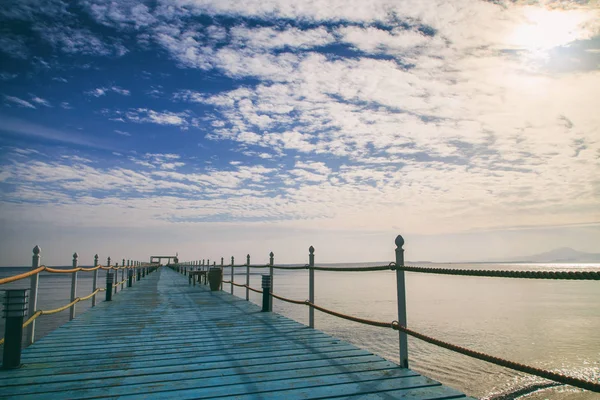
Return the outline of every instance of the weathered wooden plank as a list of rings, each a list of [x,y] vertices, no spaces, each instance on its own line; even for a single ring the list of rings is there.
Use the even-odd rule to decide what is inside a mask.
[[[122,364],[131,365],[155,363],[169,364],[175,362],[191,362],[195,360],[209,361],[215,359],[227,359],[233,357],[248,359],[251,358],[265,358],[264,349],[257,350],[253,349],[242,350],[241,348],[233,353],[229,352],[225,354],[215,355],[213,350],[204,354],[192,351],[187,353],[163,354],[139,354],[133,353],[127,354],[121,353],[101,359],[84,359],[61,361],[54,361],[50,364],[46,363],[33,363],[27,364],[27,370],[15,371],[7,371],[0,375],[0,380],[2,376],[10,376],[14,374],[22,375],[34,370],[31,375],[43,373],[39,369],[47,369],[51,367],[60,367],[62,366],[92,369],[106,365],[115,365]],[[277,357],[298,354],[306,354],[307,352],[303,346],[298,346],[289,344],[284,348],[280,348],[269,353],[274,357]],[[333,356],[329,353],[358,349],[348,344],[342,343],[337,345],[332,345],[317,352],[315,351],[311,354],[320,355],[324,358]]]
[[[170,270],[164,269],[113,297],[113,302],[104,302],[61,327],[24,351],[22,359],[25,365],[22,369],[0,372],[0,397],[13,397],[21,399],[92,398],[212,398],[223,397],[250,398],[310,398],[365,396],[372,398],[451,399],[465,396],[409,369],[403,369],[392,363],[330,336],[273,313],[261,313],[259,307],[223,292],[210,292],[204,286],[190,287],[184,277]]]
[[[66,381],[49,381],[40,383],[35,380],[27,385],[12,385],[5,388],[5,395],[17,395],[52,392],[63,392],[71,390],[78,390],[82,387],[95,388],[109,388],[153,384],[154,388],[158,384],[170,386],[174,389],[178,387],[194,387],[218,378],[222,382],[229,376],[235,382],[251,379],[269,380],[333,374],[341,371],[354,372],[379,370],[393,368],[393,364],[383,361],[376,356],[347,358],[337,364],[327,360],[315,360],[274,365],[268,364],[243,367],[234,362],[224,365],[219,368],[206,368],[200,367],[194,370],[175,372],[167,374],[153,370],[146,370],[144,375],[126,376],[124,370],[102,376],[98,373],[97,378]],[[112,389],[110,393],[116,393]]]
[[[321,347],[328,347],[334,344],[330,340],[324,339],[320,339],[313,342],[308,341],[304,342],[299,340],[276,344],[269,347],[265,347],[265,343],[252,342],[246,343],[240,343],[236,346],[225,346],[219,347],[223,353],[234,353],[243,350],[251,350],[254,352],[260,352],[267,353],[278,350],[282,346],[288,348],[303,348],[307,351],[318,352]],[[97,354],[91,352],[87,355],[94,357],[94,360],[121,358],[122,357],[159,355],[166,353],[162,349],[155,347],[150,347],[147,349],[141,349],[137,350],[123,349],[122,351],[108,352],[106,350]],[[79,352],[72,354],[67,353],[58,355],[42,356],[30,356],[21,358],[23,362],[43,363],[73,361],[85,358],[86,352]],[[171,348],[167,350],[169,354],[183,354],[192,352],[200,356],[205,354],[214,352],[214,346],[196,346]]]
[[[45,369],[43,375],[39,374],[10,379],[1,383],[6,387],[30,384],[54,383],[113,377],[117,374],[124,377],[129,377],[160,374],[173,374],[181,372],[190,372],[214,369],[223,369],[229,367],[235,361],[227,357],[226,361],[220,360],[184,363],[161,364],[157,363],[138,363],[141,365],[122,365],[118,366],[108,365],[103,369],[99,368],[93,371],[82,372],[79,368]],[[346,363],[378,361],[380,359],[373,359],[374,355],[364,351],[353,349],[330,355],[327,359],[314,354],[298,354],[272,358],[259,357],[253,358],[239,358],[235,360],[236,366],[240,368],[251,368],[259,366],[267,366],[267,368],[280,368],[285,369],[290,364],[294,365],[312,361],[329,365],[335,365]]]
[[[465,395],[453,389],[443,386],[437,385],[417,387],[399,388],[395,388],[398,382],[392,382],[387,381],[374,383],[372,382],[343,384],[326,387],[292,389],[283,391],[264,393],[260,393],[261,400],[278,399],[321,399],[325,398],[330,399],[366,399],[370,400],[381,399],[389,400],[394,399],[442,400],[451,399],[466,399]],[[255,399],[257,394],[248,394],[237,396],[225,396],[220,398],[228,399],[233,398],[241,400],[246,399]]]
[[[205,348],[217,345],[222,346],[219,348],[240,347],[245,348],[259,346],[264,347],[267,343],[274,347],[290,342],[310,347],[322,344],[332,344],[331,337],[321,333],[308,333],[303,333],[281,336],[278,338],[272,335],[266,336],[250,336],[239,338],[234,336],[230,342],[224,343],[218,340],[210,339],[203,340],[199,334],[196,338],[170,343],[155,343],[152,341],[146,344],[137,342],[137,336],[131,336],[130,339],[135,341],[136,344],[129,344],[124,341],[110,342],[112,341],[103,341],[92,346],[77,346],[73,343],[69,341],[69,348],[74,347],[70,350],[64,347],[66,343],[61,344],[53,344],[49,346],[43,351],[28,352],[22,359],[31,359],[70,356],[78,356],[84,354],[91,356],[106,354],[105,346],[110,345],[112,350],[117,351],[150,351],[157,350],[165,352],[173,349],[175,352],[183,347],[190,348],[200,351]]]
[[[277,379],[276,373],[268,380],[269,376],[256,375],[236,375],[220,377],[200,378],[182,381],[155,382],[147,385],[134,385],[87,389],[83,388],[73,391],[60,391],[49,393],[42,393],[18,395],[19,399],[24,400],[38,398],[94,398],[98,397],[125,398],[147,398],[151,395],[153,399],[184,399],[215,398],[221,396],[252,394],[262,398],[263,393],[292,388],[310,388],[314,391],[332,386],[343,384],[353,384],[356,389],[362,384],[364,391],[365,387],[373,388],[379,385],[386,388],[390,383],[395,388],[405,388],[435,386],[440,384],[428,378],[421,376],[402,376],[401,372],[411,373],[407,370],[398,369],[399,374],[392,374],[389,369],[371,371],[365,368],[355,368],[348,366],[348,372],[331,375],[318,375],[318,370],[302,370],[297,372],[294,378],[287,378]],[[358,391],[353,393],[362,393]]]

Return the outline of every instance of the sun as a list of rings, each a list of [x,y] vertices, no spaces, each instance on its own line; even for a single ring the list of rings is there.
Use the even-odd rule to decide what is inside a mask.
[[[507,38],[507,42],[516,49],[525,50],[532,52],[543,52],[558,46],[563,46],[575,40],[588,38],[592,34],[586,25],[596,12],[587,12],[581,9],[575,10],[550,9],[538,7],[528,6],[523,9],[523,15],[522,22],[514,28]]]

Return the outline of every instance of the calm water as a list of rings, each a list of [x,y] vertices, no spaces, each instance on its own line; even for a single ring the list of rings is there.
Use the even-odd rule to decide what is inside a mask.
[[[600,282],[554,281],[449,276],[407,273],[408,325],[413,329],[446,341],[512,360],[591,380],[600,380]],[[409,362],[411,368],[475,397],[488,398],[530,387],[545,381],[448,351],[409,337]],[[343,273],[316,271],[316,304],[360,317],[392,322],[396,318],[395,272]],[[388,329],[370,327],[322,314],[317,311],[315,324],[317,328],[391,360],[398,362],[398,344],[397,333]],[[70,275],[43,274],[40,279],[39,308],[47,309],[66,304],[69,299]],[[291,298],[303,300],[308,297],[308,273],[304,271],[287,271],[275,270],[274,292]],[[531,399],[589,400],[598,398],[597,394],[561,386],[531,393],[520,398]],[[600,269],[600,265],[555,265],[542,267],[534,264],[486,264],[483,269]],[[274,311],[308,324],[308,307],[289,304],[274,300]],[[60,314],[38,318],[38,337],[42,336],[68,320],[68,310]],[[85,295],[92,291],[91,273],[79,273],[79,295]],[[260,269],[251,276],[251,286],[260,288]],[[0,277],[12,275],[23,269],[2,268]],[[250,299],[260,305],[260,295],[250,292]],[[27,281],[11,283],[9,287],[27,287]],[[453,268],[477,268],[473,265],[452,264]],[[76,305],[79,311],[86,310],[90,301]],[[235,288],[235,295],[245,297],[245,289]],[[236,275],[236,281],[243,282],[245,277]],[[104,273],[100,273],[99,282],[104,282]],[[229,271],[225,268],[225,279],[229,279]],[[435,267],[448,267],[437,263]]]

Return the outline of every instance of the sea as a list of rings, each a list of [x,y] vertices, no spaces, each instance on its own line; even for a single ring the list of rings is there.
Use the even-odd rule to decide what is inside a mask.
[[[592,381],[600,382],[600,282],[498,278],[406,273],[407,325],[412,329],[435,338],[492,355]],[[492,400],[518,399],[598,400],[598,394],[562,385],[548,387],[546,380],[470,358],[409,337],[409,367],[423,374],[474,397]],[[315,303],[327,308],[358,317],[391,322],[397,319],[395,271],[363,272],[315,271]],[[315,311],[315,328],[398,363],[398,333],[390,329],[373,327],[337,318]],[[52,309],[68,303],[70,298],[71,275],[42,273],[39,282],[38,309]],[[477,264],[428,264],[424,267],[507,270],[537,270],[600,271],[600,264],[507,264],[499,263]],[[308,299],[308,272],[304,270],[285,270],[275,269],[273,293],[300,301]],[[273,311],[308,325],[308,306],[287,303],[274,299]],[[36,337],[41,338],[69,320],[68,311],[38,318]],[[92,273],[79,272],[78,277],[78,296],[84,296],[92,292]],[[0,278],[28,271],[26,267],[0,267]],[[261,274],[269,272],[265,269],[252,269],[251,287],[261,288]],[[3,285],[0,289],[29,287],[28,279]],[[235,282],[245,283],[245,270],[235,268]],[[91,306],[91,300],[77,304],[77,313],[85,312]],[[381,263],[327,265],[342,267],[383,265]],[[261,295],[250,291],[250,301],[261,305]],[[234,287],[234,295],[245,298],[245,288]],[[104,271],[100,271],[98,283],[104,284]],[[225,279],[230,280],[230,268],[224,270]],[[3,319],[0,323],[0,336],[4,336]],[[230,292],[230,285],[225,283],[224,290]]]

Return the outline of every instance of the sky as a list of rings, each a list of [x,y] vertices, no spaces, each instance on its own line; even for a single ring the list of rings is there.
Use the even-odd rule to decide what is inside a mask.
[[[154,1],[54,0],[3,0],[0,9],[0,265],[28,265],[33,247],[40,244],[45,265],[67,265],[76,250],[82,264],[91,264],[96,253],[102,258],[148,260],[150,255],[179,253],[181,260],[244,258],[250,252],[253,263],[265,263],[271,250],[279,263],[307,263],[309,246],[314,245],[316,262],[393,261],[396,234],[405,237],[406,260],[454,261],[481,260],[532,254],[562,247],[600,253],[600,5],[599,1],[339,0],[158,0]]]

